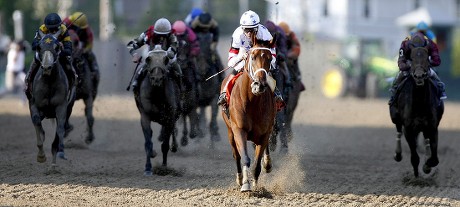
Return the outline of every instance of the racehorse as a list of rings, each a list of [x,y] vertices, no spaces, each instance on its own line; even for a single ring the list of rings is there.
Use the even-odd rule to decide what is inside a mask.
[[[417,138],[419,133],[422,132],[425,140],[426,156],[425,164],[423,166],[423,171],[428,174],[431,170],[431,168],[437,166],[439,162],[437,154],[438,138],[438,127],[444,111],[444,103],[437,97],[438,90],[435,85],[429,77],[430,70],[428,52],[425,47],[413,47],[411,44],[411,61],[410,76],[405,79],[401,84],[400,89],[396,94],[397,99],[395,103],[390,106],[390,114],[392,121],[396,126],[397,134],[397,142],[394,159],[398,162],[402,160],[401,149],[401,137],[403,132],[411,152],[411,162],[415,177],[419,176],[418,167],[420,160],[417,150]]]
[[[31,92],[32,96],[29,100],[29,107],[31,118],[35,128],[37,139],[37,146],[39,150],[37,157],[37,161],[41,163],[46,162],[46,156],[43,150],[43,145],[45,138],[45,133],[42,124],[43,118],[56,118],[56,129],[55,136],[51,149],[53,157],[52,164],[56,165],[56,155],[65,160],[64,147],[64,142],[63,142],[65,131],[64,125],[72,109],[69,105],[72,105],[74,98],[70,89],[69,82],[63,68],[59,62],[59,54],[61,50],[58,39],[60,32],[53,34],[44,34],[40,32],[41,39],[37,48],[37,53],[35,61],[39,61],[40,66],[33,80]]]
[[[159,138],[162,142],[161,149],[163,156],[162,166],[167,166],[167,155],[170,148],[169,142],[171,135],[174,136],[175,124],[181,113],[179,96],[180,92],[179,85],[174,81],[172,71],[168,71],[168,64],[170,60],[167,56],[167,52],[161,49],[161,45],[156,45],[153,50],[149,51],[147,58],[145,60],[144,70],[148,75],[140,81],[140,87],[138,92],[135,92],[135,102],[141,116],[141,125],[145,140],[146,161],[144,175],[152,176],[152,165],[150,159],[156,157],[157,153],[153,150],[151,121],[159,123],[162,127]],[[177,151],[177,144],[173,136],[173,143],[171,148],[172,153]]]
[[[271,42],[255,40],[255,36],[252,41],[254,45],[250,51],[243,72],[239,74],[231,91],[227,90],[229,94],[228,109],[222,112],[222,116],[226,124],[228,131],[228,137],[237,167],[237,184],[241,186],[240,192],[251,191],[251,184],[249,178],[249,170],[251,161],[248,155],[247,141],[252,141],[255,146],[254,167],[253,171],[254,179],[252,185],[256,187],[261,170],[262,156],[264,161],[263,166],[267,173],[271,171],[272,166],[268,148],[269,141],[269,137],[272,132],[276,113],[275,99],[273,93],[270,89],[274,90],[274,84],[270,85],[271,76],[269,74],[271,64],[272,56],[270,49]],[[221,87],[225,87],[228,77],[222,83]]]
[[[205,110],[207,106],[211,106],[211,118],[209,123],[209,127],[211,138],[211,144],[216,141],[218,141],[221,139],[220,135],[218,131],[217,118],[218,109],[217,100],[220,92],[219,89],[219,85],[221,80],[214,78],[205,81],[207,78],[217,73],[222,67],[220,63],[216,52],[211,51],[210,47],[212,40],[212,36],[210,32],[206,33],[198,32],[197,35],[200,45],[200,53],[197,60],[198,67],[197,65],[198,76],[201,78],[198,82],[198,88],[199,93],[198,100],[198,105],[200,109],[198,114],[199,118],[199,123],[198,130],[200,135],[203,135],[200,125],[202,121],[206,120],[205,114]]]
[[[85,105],[85,114],[87,122],[87,129],[88,133],[84,143],[88,144],[92,143],[94,139],[93,127],[94,123],[93,108],[93,104],[96,97],[96,92],[95,87],[98,87],[92,80],[91,74],[88,61],[82,56],[83,49],[76,31],[72,30],[68,30],[69,34],[73,43],[73,52],[72,56],[73,60],[73,66],[75,69],[78,76],[78,83],[76,89],[76,100],[82,99]],[[66,137],[73,127],[67,119],[66,126]]]
[[[191,49],[189,44],[187,44],[185,39],[187,36],[183,35],[178,37],[179,47],[178,46],[177,60],[181,68],[183,75],[182,82],[184,87],[182,98],[182,103],[183,135],[181,139],[181,145],[185,147],[188,143],[188,134],[192,138],[196,138],[198,131],[198,116],[196,111],[198,104],[198,97],[196,75],[196,60],[192,57],[189,56]],[[187,124],[187,116],[189,119],[190,129],[190,133],[188,133]]]

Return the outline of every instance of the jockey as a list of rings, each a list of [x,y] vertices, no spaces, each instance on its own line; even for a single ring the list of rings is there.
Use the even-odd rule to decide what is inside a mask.
[[[409,46],[412,45],[426,47],[428,51],[430,66],[434,67],[440,65],[441,61],[437,46],[432,40],[426,37],[422,32],[416,32],[411,36],[406,37],[401,44],[399,52],[398,65],[400,72],[397,74],[390,90],[392,93],[389,103],[390,106],[395,100],[395,96],[397,89],[399,85],[405,77],[409,75],[408,69],[409,71],[411,66],[410,60],[411,50]],[[438,86],[441,92],[440,100],[448,98],[445,93],[445,85],[440,80],[436,73],[430,68],[429,76]]]
[[[99,81],[100,74],[98,64],[95,55],[92,50],[93,46],[93,33],[91,28],[88,24],[87,18],[85,14],[81,12],[75,12],[70,16],[64,19],[63,22],[68,28],[70,30],[74,30],[77,34],[79,39],[82,43],[82,47],[83,51],[82,56],[88,61],[90,70],[92,75],[92,81],[96,85],[95,89],[97,89],[97,85]]]
[[[212,64],[213,67],[217,67],[217,71],[223,68],[223,66],[221,62],[220,57],[217,52],[217,46],[219,38],[219,27],[217,21],[211,17],[210,13],[204,12],[199,15],[192,21],[191,26],[192,30],[196,33],[205,33],[203,34],[211,33],[212,35],[212,42],[210,46],[211,53],[210,56]],[[223,80],[223,76],[218,76],[221,78],[220,81]]]
[[[197,7],[193,8],[192,9],[188,15],[186,17],[184,21],[186,24],[186,25],[190,27],[193,20],[197,17],[202,13],[203,13],[203,10],[199,8],[195,8]]]
[[[292,31],[291,31],[289,26],[288,24],[284,22],[280,22],[278,25],[285,33],[287,40],[287,61],[289,68],[291,71],[291,77],[295,79],[296,81],[300,81],[301,79],[301,75],[298,63],[298,58],[300,54],[301,49],[299,40],[297,39],[296,34]],[[302,89],[304,89],[303,83],[302,85]]]
[[[434,33],[431,29],[430,30],[428,26],[424,21],[420,21],[416,26],[411,32],[411,34],[415,33],[416,32],[422,32],[423,34],[434,42],[436,43],[437,41],[436,37]]]
[[[134,57],[138,57],[134,51],[138,49],[142,46],[147,43],[149,47],[149,51],[153,49],[155,45],[160,44],[163,50],[167,51],[169,57],[171,61],[169,61],[168,66],[174,73],[177,83],[181,86],[182,71],[179,65],[176,61],[176,57],[178,46],[177,36],[175,36],[170,23],[166,18],[159,18],[152,27],[151,26],[137,38],[129,42],[127,46],[132,46],[130,52]],[[134,92],[138,87],[139,81],[144,77],[143,67],[141,67],[136,73],[135,77],[132,84]],[[134,62],[138,62],[140,60],[134,60]]]
[[[57,38],[63,48],[61,52],[59,57],[59,61],[63,67],[66,74],[69,80],[69,86],[73,87],[76,82],[76,73],[72,66],[71,62],[72,48],[72,43],[66,27],[62,22],[60,16],[55,13],[50,13],[45,17],[44,22],[39,28],[36,32],[34,39],[32,43],[32,50],[36,51],[38,46],[41,39],[40,32],[44,34],[55,34],[60,31],[60,35]],[[32,63],[25,79],[25,88],[24,90],[26,95],[30,100],[31,96],[31,85],[35,75],[37,71],[40,66],[37,59],[37,55],[35,55]]]
[[[174,22],[172,26],[173,31],[176,36],[179,43],[187,48],[186,51],[188,51],[187,56],[188,64],[191,68],[195,75],[196,76],[193,78],[197,78],[196,70],[197,66],[196,59],[200,52],[200,46],[196,35],[191,28],[187,27],[185,23],[185,22],[179,20],[179,21]]]
[[[272,41],[273,37],[272,36],[265,26],[261,25],[259,17],[254,11],[248,10],[241,16],[240,21],[240,26],[236,28],[232,35],[232,40],[231,47],[229,51],[228,66],[234,69],[233,73],[229,74],[228,81],[226,85],[220,95],[217,104],[223,106],[224,108],[227,106],[226,93],[227,86],[236,73],[241,71],[245,64],[246,59],[249,51],[252,47],[251,37],[255,34],[257,39],[265,41]],[[273,70],[276,70],[276,53],[275,48],[270,48],[273,57],[271,65]],[[276,97],[276,101],[282,103],[284,102],[280,93],[276,87],[274,92]]]
[[[276,24],[269,20],[265,21],[265,26],[271,34],[276,40],[276,50],[277,66],[280,67],[278,71],[282,72],[286,78],[286,82],[284,84],[288,87],[292,87],[291,76],[289,69],[287,66],[286,60],[287,52],[287,38],[284,31],[278,26]],[[277,74],[273,74],[274,78],[275,77],[279,76]],[[281,81],[279,78],[276,82]]]

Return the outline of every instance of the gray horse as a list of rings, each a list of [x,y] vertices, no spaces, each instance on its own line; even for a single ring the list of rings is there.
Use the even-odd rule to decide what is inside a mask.
[[[53,35],[49,34],[42,36],[37,52],[37,61],[39,61],[41,65],[34,78],[32,85],[32,95],[29,102],[30,115],[36,131],[37,141],[37,146],[39,150],[37,157],[37,161],[41,163],[46,162],[46,156],[43,149],[43,145],[45,138],[45,133],[42,126],[42,120],[45,118],[56,118],[56,127],[55,138],[52,144],[52,153],[53,157],[52,164],[56,165],[56,155],[63,159],[66,159],[64,153],[64,146],[63,142],[65,130],[64,127],[66,120],[71,112],[71,108],[68,104],[73,102],[73,92],[70,91],[69,83],[63,68],[60,64],[58,58],[60,51],[60,47],[57,39],[59,33]]]
[[[146,161],[144,175],[152,176],[152,165],[150,159],[156,157],[157,153],[153,149],[151,122],[156,122],[163,126],[158,139],[162,141],[161,149],[163,156],[162,166],[167,166],[167,155],[170,148],[169,141],[172,134],[173,138],[173,143],[171,147],[172,152],[177,151],[177,145],[174,131],[176,122],[181,114],[180,100],[179,96],[180,92],[179,86],[173,78],[173,74],[168,69],[168,64],[170,60],[167,56],[167,52],[161,49],[161,45],[156,45],[154,49],[148,53],[148,56],[145,60],[144,71],[148,75],[140,81],[140,87],[138,92],[135,91],[135,101],[141,116],[141,125],[145,140]]]

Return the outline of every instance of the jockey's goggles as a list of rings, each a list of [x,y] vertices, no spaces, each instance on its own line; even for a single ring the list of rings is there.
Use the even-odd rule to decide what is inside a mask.
[[[257,28],[244,28],[243,31],[245,34],[253,33],[257,32]]]

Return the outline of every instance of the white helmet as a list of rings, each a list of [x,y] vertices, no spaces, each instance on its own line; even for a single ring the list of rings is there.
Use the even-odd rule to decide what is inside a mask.
[[[157,20],[154,25],[154,33],[159,34],[169,34],[171,30],[171,23],[165,18],[161,18]]]
[[[259,17],[254,11],[250,10],[249,10],[244,13],[243,14],[240,19],[240,25],[241,25],[243,29],[248,28],[254,28],[258,26],[260,22],[260,18]]]

